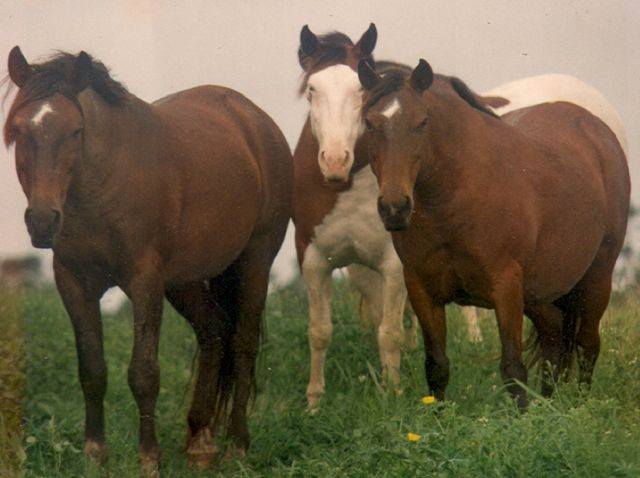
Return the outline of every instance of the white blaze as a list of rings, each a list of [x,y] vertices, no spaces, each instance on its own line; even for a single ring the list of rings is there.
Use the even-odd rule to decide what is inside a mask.
[[[36,113],[32,118],[32,123],[36,125],[39,125],[47,114],[53,113],[53,109],[52,108],[48,102],[45,102]]]
[[[312,131],[319,144],[320,155],[319,159],[321,170],[324,170],[328,163],[334,162],[345,157],[346,152],[349,159],[344,166],[347,171],[351,168],[353,160],[353,153],[356,141],[363,132],[361,113],[362,103],[362,91],[357,73],[348,66],[340,64],[326,68],[310,76],[308,82],[308,95],[310,103],[310,116]]]
[[[382,111],[382,115],[386,117],[386,118],[390,118],[402,109],[399,102],[397,98],[394,98],[393,101],[388,104],[386,108]]]

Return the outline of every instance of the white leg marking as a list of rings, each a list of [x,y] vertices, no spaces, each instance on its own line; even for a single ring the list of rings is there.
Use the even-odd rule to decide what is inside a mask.
[[[48,102],[45,102],[36,113],[32,118],[31,122],[35,125],[39,125],[42,121],[45,115],[52,113],[53,113],[53,110],[51,106]]]
[[[463,307],[462,310],[464,316],[467,322],[467,331],[469,338],[472,342],[481,342],[483,338],[482,332],[479,326],[478,317],[478,310],[474,307]]]
[[[391,257],[382,269],[383,285],[383,309],[382,320],[378,329],[378,343],[383,377],[398,393],[400,378],[399,373],[401,353],[405,340],[403,317],[407,293],[404,281],[402,265],[394,250],[389,253]]]
[[[401,107],[397,99],[398,98],[394,98],[392,102],[382,111],[382,115],[388,118],[390,118],[395,114],[401,110]]]
[[[331,275],[332,267],[313,244],[307,248],[302,268],[303,275],[307,288],[309,303],[309,321],[308,334],[311,358],[310,377],[306,392],[309,409],[314,412],[318,407],[319,402],[324,394],[325,388],[324,367],[327,349],[331,340],[333,326],[331,320]]]

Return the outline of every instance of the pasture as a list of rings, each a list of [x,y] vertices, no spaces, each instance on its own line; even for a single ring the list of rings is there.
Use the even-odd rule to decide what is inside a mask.
[[[258,366],[258,397],[250,411],[252,445],[246,461],[228,463],[216,470],[226,476],[552,476],[638,476],[640,472],[640,307],[637,297],[618,298],[609,308],[602,323],[603,347],[591,394],[583,396],[574,382],[561,386],[554,400],[534,398],[528,412],[520,415],[502,387],[498,373],[499,343],[492,315],[480,321],[486,341],[478,344],[468,342],[464,336],[465,324],[458,308],[449,308],[449,344],[452,374],[448,402],[425,405],[420,400],[426,393],[421,347],[402,356],[403,395],[385,394],[379,387],[377,347],[373,332],[363,330],[355,314],[357,299],[342,280],[334,283],[334,336],[327,362],[327,395],[320,412],[313,416],[305,412],[305,392],[308,369],[306,298],[300,282],[271,294],[266,313],[266,333]],[[32,292],[25,302],[26,376],[24,444],[26,448],[25,470],[28,477],[69,477],[101,475],[81,454],[83,431],[83,401],[76,371],[77,361],[71,326],[55,291]],[[157,410],[159,438],[162,449],[162,477],[212,476],[211,472],[191,472],[186,466],[184,451],[191,365],[196,346],[190,327],[166,304],[160,347],[161,387]],[[104,318],[105,346],[109,372],[109,386],[106,401],[109,476],[135,476],[137,472],[137,410],[125,379],[132,342],[131,310],[124,310],[119,316]],[[407,433],[421,435],[417,442],[408,441]]]

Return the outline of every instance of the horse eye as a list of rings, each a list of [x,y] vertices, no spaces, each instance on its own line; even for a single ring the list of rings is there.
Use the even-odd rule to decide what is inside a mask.
[[[416,129],[418,129],[419,130],[424,128],[428,123],[428,119],[426,116],[418,125]]]
[[[367,119],[365,119],[365,126],[367,130],[372,131],[374,129],[372,123]]]
[[[76,138],[80,137],[83,131],[83,129],[81,128],[77,128],[72,134],[73,137]]]

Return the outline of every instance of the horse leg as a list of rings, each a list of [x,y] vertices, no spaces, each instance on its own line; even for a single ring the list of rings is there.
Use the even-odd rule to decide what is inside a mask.
[[[255,364],[259,347],[262,317],[268,292],[269,274],[273,258],[277,252],[279,243],[274,246],[272,236],[266,236],[254,240],[243,252],[235,263],[237,274],[237,321],[233,341],[234,367],[233,372],[235,383],[228,433],[233,442],[227,453],[227,458],[235,457],[242,458],[249,447],[250,439],[246,415],[247,404],[255,383]]]
[[[128,372],[128,381],[138,407],[140,420],[139,429],[139,449],[142,474],[153,477],[159,476],[159,448],[155,431],[155,407],[159,389],[158,346],[165,288],[163,278],[158,266],[160,259],[150,257],[143,262],[128,286],[128,291],[132,300],[134,325],[133,350]]]
[[[222,351],[221,347],[223,319],[211,298],[204,281],[200,281],[181,286],[175,286],[165,291],[166,297],[175,309],[191,324],[197,337],[199,348],[199,359],[197,379],[188,418],[189,428],[187,442],[187,453],[190,464],[202,469],[209,467],[218,451],[214,443],[211,429],[217,381]]]
[[[414,310],[421,326],[425,350],[425,371],[428,384],[433,395],[439,400],[445,400],[445,392],[449,378],[449,360],[446,354],[446,321],[444,305],[434,303],[432,298],[423,286],[420,278],[412,271],[405,267],[404,272],[406,287]]]
[[[499,332],[502,348],[500,369],[502,377],[505,382],[510,393],[515,398],[520,409],[527,408],[527,398],[525,390],[514,381],[517,380],[524,384],[527,384],[527,371],[522,360],[522,338],[524,305],[523,300],[522,273],[519,266],[515,266],[504,273],[494,285],[493,301],[495,306]]]
[[[599,274],[591,274],[583,279],[579,285],[580,291],[580,318],[576,338],[576,349],[578,361],[578,377],[579,383],[590,387],[593,373],[600,349],[599,323],[609,303],[611,290],[611,272]]]
[[[84,453],[99,464],[105,463],[107,457],[107,449],[105,441],[104,410],[103,401],[107,387],[107,369],[103,351],[103,336],[99,300],[100,292],[90,293],[77,277],[54,258],[54,270],[57,287],[72,323],[74,329],[78,360],[79,379],[82,387],[85,404],[85,432]]]
[[[383,299],[383,308],[382,321],[378,329],[378,343],[381,363],[383,380],[399,392],[400,380],[399,372],[401,357],[401,349],[405,341],[403,317],[407,293],[404,281],[402,265],[393,250],[393,258],[384,262],[381,268],[383,281],[382,295]]]
[[[542,380],[541,392],[543,396],[549,397],[553,393],[554,387],[558,380],[561,369],[562,345],[562,334],[564,318],[562,310],[555,305],[547,304],[527,306],[526,314],[533,321],[537,335],[537,342],[540,347],[540,352]]]
[[[470,340],[477,343],[483,340],[482,332],[479,326],[479,321],[478,312],[477,308],[473,307],[462,307],[462,313],[466,320],[467,326],[467,333]]]
[[[331,340],[333,326],[331,320],[331,274],[332,268],[326,258],[312,245],[307,248],[302,268],[303,277],[307,287],[309,306],[309,323],[308,334],[311,358],[310,377],[306,392],[309,410],[314,411],[318,408],[319,403],[325,392],[325,386],[324,367],[327,349]]]
[[[382,278],[379,272],[358,264],[352,264],[347,267],[349,278],[359,291],[361,296],[359,307],[359,317],[364,330],[371,326],[378,328],[382,320]]]

